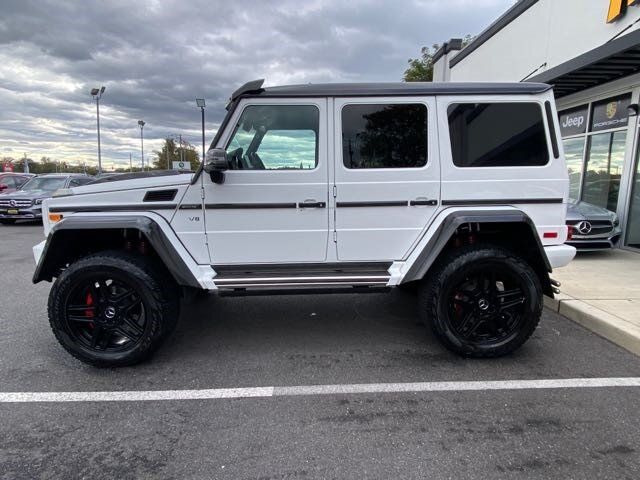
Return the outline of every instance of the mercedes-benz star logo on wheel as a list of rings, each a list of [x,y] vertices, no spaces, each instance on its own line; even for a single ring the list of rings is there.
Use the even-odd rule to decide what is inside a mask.
[[[587,221],[582,221],[577,225],[577,229],[579,233],[583,235],[587,235],[591,233],[592,227],[591,223]]]

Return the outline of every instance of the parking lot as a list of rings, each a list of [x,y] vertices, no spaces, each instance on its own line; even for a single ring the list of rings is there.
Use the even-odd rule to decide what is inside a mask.
[[[215,478],[250,479],[347,478],[636,478],[640,477],[639,387],[572,388],[569,382],[554,389],[540,388],[540,381],[527,388],[492,389],[490,381],[640,377],[640,359],[548,310],[539,329],[522,349],[510,357],[486,361],[460,359],[444,350],[424,327],[417,324],[412,294],[218,298],[210,294],[184,307],[178,330],[151,361],[137,367],[114,370],[93,369],[74,360],[57,344],[47,325],[46,304],[50,284],[31,284],[34,265],[30,247],[42,239],[41,225],[0,226],[0,299],[0,392],[138,392],[177,390],[168,401],[9,402],[0,404],[0,479],[35,478]],[[179,392],[210,389],[326,385],[352,386],[362,384],[385,384],[365,393],[284,394],[272,397],[191,399]],[[470,382],[478,382],[473,390],[465,391],[462,383],[452,383],[449,391],[403,391],[399,385],[417,381],[427,390],[435,382]]]

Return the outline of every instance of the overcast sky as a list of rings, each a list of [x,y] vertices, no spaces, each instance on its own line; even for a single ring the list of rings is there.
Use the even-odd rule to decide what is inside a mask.
[[[97,163],[96,111],[89,92],[92,87],[107,86],[100,106],[103,165],[128,165],[130,152],[140,162],[139,119],[145,120],[145,154],[151,155],[167,135],[178,134],[199,146],[200,113],[195,106],[195,97],[207,98],[207,144],[223,118],[225,101],[233,90],[248,80],[265,77],[267,85],[315,82],[358,81],[400,81],[409,57],[418,56],[420,47],[470,33],[476,35],[516,1],[512,0],[398,0],[391,1],[329,0],[257,1],[175,0],[3,0],[0,9],[0,157],[45,156],[74,163]]]

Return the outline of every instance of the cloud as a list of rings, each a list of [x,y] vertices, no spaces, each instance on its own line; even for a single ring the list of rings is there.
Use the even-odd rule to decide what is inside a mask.
[[[193,144],[200,144],[200,115],[194,103],[195,96],[207,98],[207,136],[210,141],[224,114],[224,106],[230,93],[243,83],[256,78],[266,78],[268,84],[344,81],[399,81],[409,57],[418,55],[420,47],[470,33],[478,33],[514,2],[510,0],[417,0],[401,2],[352,0],[348,2],[323,0],[266,2],[255,0],[137,0],[84,1],[64,0],[4,0],[0,24],[0,149],[3,155],[21,157],[24,152],[35,158],[45,155],[62,161],[95,163],[97,158],[95,104],[88,93],[92,87],[107,86],[100,105],[102,152],[104,165],[129,164],[129,153],[139,160],[139,119],[145,119],[145,152],[151,154],[168,134],[180,134]]]

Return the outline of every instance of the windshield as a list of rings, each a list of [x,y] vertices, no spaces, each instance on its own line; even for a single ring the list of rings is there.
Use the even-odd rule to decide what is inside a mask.
[[[43,190],[52,192],[59,189],[64,187],[66,181],[66,177],[53,178],[39,177],[35,177],[26,183],[20,190],[24,191]]]

